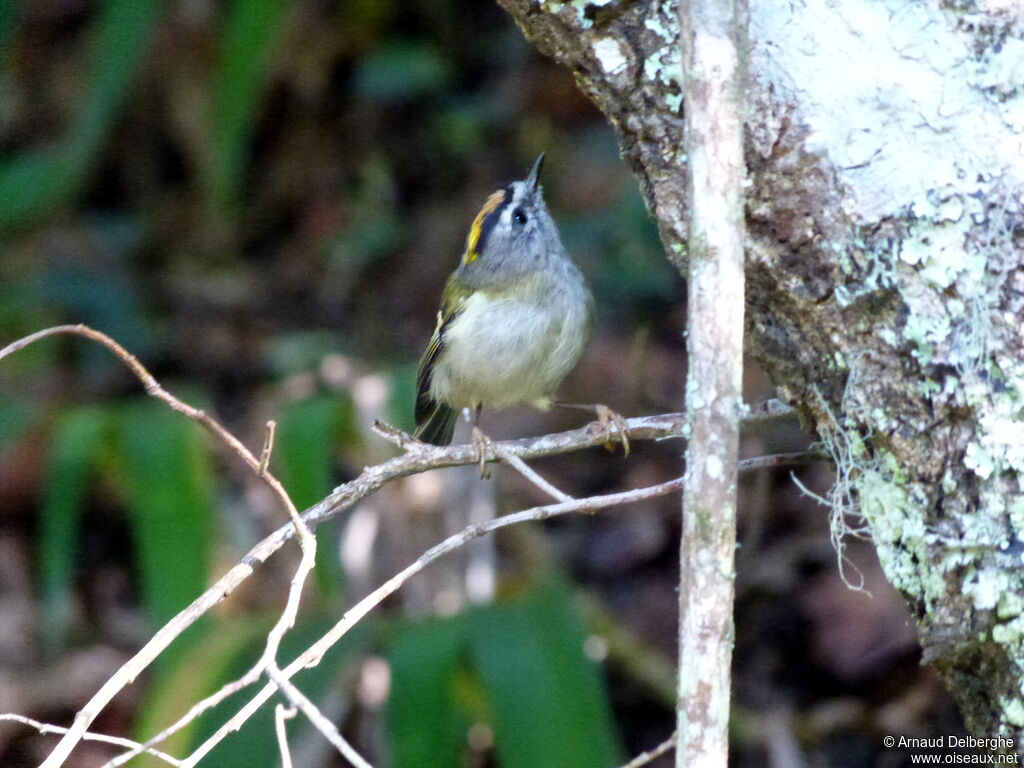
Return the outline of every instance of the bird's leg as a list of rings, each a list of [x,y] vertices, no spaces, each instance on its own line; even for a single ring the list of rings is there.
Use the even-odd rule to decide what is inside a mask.
[[[552,406],[595,412],[603,430],[606,439],[604,445],[607,450],[614,451],[615,438],[623,445],[624,457],[628,457],[630,451],[629,432],[626,419],[619,413],[602,404],[577,404],[558,401],[552,401]]]
[[[490,442],[490,438],[479,428],[478,424],[482,408],[482,403],[478,403],[475,408],[474,412],[472,434],[472,443],[480,469],[482,479],[490,479],[490,473],[487,467],[486,456]]]

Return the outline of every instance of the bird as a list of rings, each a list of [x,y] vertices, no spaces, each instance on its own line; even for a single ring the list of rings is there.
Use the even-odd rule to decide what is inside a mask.
[[[545,156],[542,152],[526,177],[491,193],[471,223],[460,262],[446,282],[434,332],[418,366],[414,437],[421,442],[444,446],[451,442],[458,411],[468,408],[474,411],[474,443],[481,452],[486,438],[477,428],[482,407],[499,409],[524,404],[547,410],[554,402],[554,392],[580,359],[593,322],[594,300],[583,275],[568,254],[546,204],[539,179]]]

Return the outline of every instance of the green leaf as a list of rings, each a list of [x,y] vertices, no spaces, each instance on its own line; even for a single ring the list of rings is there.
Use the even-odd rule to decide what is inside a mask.
[[[584,629],[566,586],[557,581],[548,581],[518,600],[473,611],[471,645],[474,663],[481,676],[493,711],[496,750],[501,768],[598,768],[617,765],[619,756],[608,697],[597,668],[584,654]]]
[[[210,461],[201,429],[194,423],[160,403],[148,400],[133,403],[124,408],[120,422],[120,460],[123,470],[126,505],[132,515],[143,598],[150,626],[160,627],[198,596],[206,588],[212,545],[214,498]]]
[[[56,426],[46,472],[45,488],[40,513],[39,548],[39,570],[45,646],[50,653],[58,651],[65,641],[75,572],[76,550],[80,519],[93,476],[103,432],[109,421],[109,412],[96,406],[72,410],[63,415]]]
[[[387,722],[391,735],[393,768],[416,768],[427,765],[437,768],[456,768],[463,764],[461,756],[465,748],[469,719],[456,705],[455,684],[460,661],[466,651],[466,626],[465,615],[449,619],[431,620],[411,625],[402,630],[392,645],[390,653],[391,683],[387,711]]]
[[[210,198],[219,206],[229,206],[236,202],[247,162],[249,145],[255,131],[256,115],[266,87],[266,73],[276,49],[276,42],[284,27],[281,22],[284,12],[289,6],[289,0],[233,0],[223,34],[221,56],[213,92],[211,165],[209,171]]]
[[[161,0],[106,0],[95,24],[91,56],[91,69],[84,99],[66,138],[57,145],[24,153],[0,164],[0,229],[28,225],[47,213],[78,190],[89,172],[92,162],[123,102],[162,4]]]

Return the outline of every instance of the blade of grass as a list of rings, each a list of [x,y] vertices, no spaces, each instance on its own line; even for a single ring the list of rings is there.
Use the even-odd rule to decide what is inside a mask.
[[[208,173],[209,194],[214,204],[221,208],[230,207],[237,201],[242,185],[248,149],[257,123],[256,115],[266,88],[269,65],[276,50],[276,42],[284,28],[283,17],[290,0],[234,0],[229,11],[222,39],[222,52],[214,86],[211,116],[211,152]]]
[[[65,414],[57,424],[47,468],[44,494],[40,512],[39,549],[39,573],[45,649],[50,655],[58,652],[65,642],[70,616],[70,604],[75,572],[76,553],[81,517],[95,467],[103,432],[109,422],[109,411],[96,407],[74,409]]]
[[[206,587],[212,548],[214,501],[211,460],[201,432],[194,425],[161,404],[142,401],[126,405],[120,420],[121,453],[126,504],[132,515],[143,599],[151,626],[161,627]]]

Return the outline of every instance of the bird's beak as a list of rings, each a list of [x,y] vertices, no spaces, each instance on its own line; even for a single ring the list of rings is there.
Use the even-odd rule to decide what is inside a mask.
[[[534,190],[538,188],[539,177],[545,158],[545,153],[542,152],[535,162],[525,181],[528,187]]]

